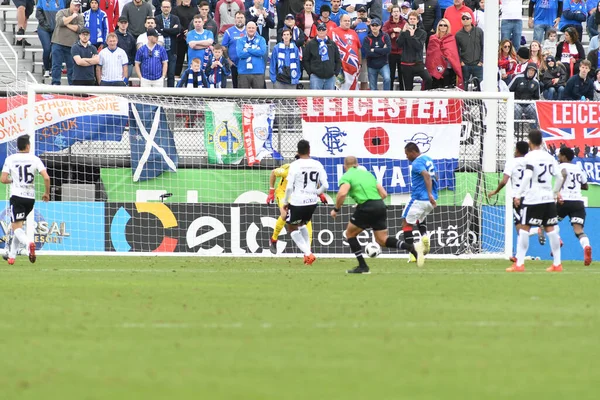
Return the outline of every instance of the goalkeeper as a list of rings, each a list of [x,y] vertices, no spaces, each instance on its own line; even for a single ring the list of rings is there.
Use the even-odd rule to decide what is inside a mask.
[[[269,194],[267,198],[267,204],[272,204],[276,198],[278,207],[281,208],[287,185],[287,177],[290,164],[288,163],[272,170],[269,180]],[[277,255],[277,243],[279,234],[287,222],[279,216],[277,220],[276,225],[271,238],[270,239],[270,252]],[[309,237],[309,243],[312,243],[312,223],[309,221],[306,225]],[[320,198],[323,203],[328,203],[323,193]],[[275,184],[278,178],[281,178],[276,190],[275,188]],[[294,159],[298,159],[297,155]]]

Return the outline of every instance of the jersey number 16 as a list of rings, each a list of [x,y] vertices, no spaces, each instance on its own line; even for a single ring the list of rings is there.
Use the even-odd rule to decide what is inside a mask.
[[[33,173],[28,170],[31,168],[31,164],[27,164],[25,165],[17,165],[18,172],[19,176],[19,182],[27,184],[29,184],[33,183],[35,177]]]

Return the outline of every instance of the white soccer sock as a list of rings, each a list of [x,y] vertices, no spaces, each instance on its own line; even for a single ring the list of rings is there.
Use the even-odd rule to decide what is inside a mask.
[[[17,236],[15,235],[14,235],[11,242],[9,249],[8,257],[13,259],[16,258],[17,250],[19,246],[19,240]]]
[[[540,228],[538,227],[534,228],[531,228],[529,232],[529,236],[537,235],[539,232]]]
[[[579,239],[581,245],[584,250],[586,248],[584,247],[590,246],[589,238],[586,236],[584,236]]]
[[[520,266],[524,265],[524,260],[529,244],[529,232],[520,229],[519,234],[517,241],[516,264]]]
[[[560,237],[558,233],[555,228],[555,230],[546,233],[549,239],[554,260],[552,264],[556,266],[561,265],[561,254]]]
[[[309,244],[304,240],[304,237],[302,233],[298,230],[291,232],[291,237],[298,247],[304,254],[306,256],[310,255],[311,253]]]
[[[298,230],[302,233],[303,238],[308,245],[309,243],[309,248],[310,246],[310,242],[308,230],[305,224],[304,226],[300,226]]]
[[[29,242],[29,241],[26,234],[22,228],[19,228],[14,231],[14,234],[22,244],[28,244]]]
[[[559,225],[555,225],[554,228],[554,230],[558,235],[560,231],[560,229]]]

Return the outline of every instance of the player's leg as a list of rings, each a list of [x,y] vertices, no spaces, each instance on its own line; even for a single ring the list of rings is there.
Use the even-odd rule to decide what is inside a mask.
[[[558,232],[555,228],[558,222],[557,208],[555,203],[546,203],[539,206],[544,206],[544,213],[542,224],[547,235],[550,243],[553,259],[553,263],[551,267],[547,268],[547,272],[558,272],[562,271],[561,256],[561,240]]]
[[[573,202],[573,208],[570,214],[570,218],[573,230],[581,245],[584,251],[584,265],[589,266],[592,261],[592,248],[588,237],[584,231],[584,225],[586,216],[586,212],[583,202]]]
[[[517,245],[516,260],[512,266],[506,269],[507,272],[520,272],[524,271],[524,259],[529,246],[529,233],[531,225],[535,223],[538,216],[536,213],[537,209],[535,206],[523,206],[520,211],[521,215],[520,227],[518,232]]]
[[[424,222],[427,217],[434,210],[433,205],[428,202],[424,202],[417,220],[416,223],[417,228],[419,231],[421,239],[420,241],[423,247],[423,255],[430,253],[430,243],[429,238],[427,235],[427,228]]]
[[[346,238],[351,250],[355,256],[358,262],[358,266],[353,269],[347,271],[347,273],[364,274],[370,273],[369,268],[364,259],[362,247],[359,243],[357,237],[363,230],[363,228],[357,226],[351,222],[349,222],[346,229]]]
[[[270,239],[270,250],[272,254],[277,254],[277,243],[278,237],[287,222],[280,215],[276,222],[275,228],[272,235]],[[281,203],[284,197],[277,195],[276,200],[277,204],[280,209]]]
[[[308,237],[306,238],[310,245],[311,243],[312,245],[312,235],[313,231],[312,226],[312,221],[308,221],[304,228],[306,228]]]
[[[298,229],[302,235],[302,237],[308,249],[310,254],[305,256],[304,263],[307,265],[312,265],[316,259],[314,255],[311,250],[311,243],[310,236],[312,232],[312,228],[310,234],[306,225],[311,222],[312,217],[317,206],[318,205],[306,206],[302,207],[302,222]]]

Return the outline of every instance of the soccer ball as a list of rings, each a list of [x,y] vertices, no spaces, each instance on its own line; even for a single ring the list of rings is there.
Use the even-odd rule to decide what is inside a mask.
[[[376,257],[381,254],[381,248],[379,244],[375,243],[368,243],[365,248],[365,252],[368,256],[372,258]]]

